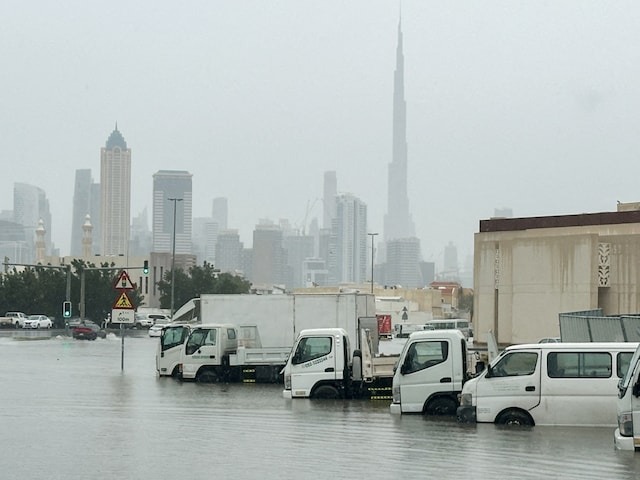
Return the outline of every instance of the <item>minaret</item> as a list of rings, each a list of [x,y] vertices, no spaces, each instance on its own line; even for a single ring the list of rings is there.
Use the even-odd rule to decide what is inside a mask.
[[[86,214],[85,221],[82,227],[83,232],[82,237],[82,258],[87,259],[91,257],[92,253],[92,233],[93,227],[90,220],[90,215]]]
[[[44,222],[41,218],[38,223],[38,226],[35,231],[36,235],[35,251],[36,255],[35,262],[37,264],[45,264],[46,247],[45,238],[46,231],[44,226]]]
[[[415,228],[409,210],[409,202],[407,194],[407,155],[406,126],[406,105],[404,93],[404,67],[403,40],[401,26],[401,21],[398,25],[398,38],[396,56],[396,67],[394,75],[392,159],[388,169],[388,209],[384,219],[384,242],[394,239],[415,237]]]

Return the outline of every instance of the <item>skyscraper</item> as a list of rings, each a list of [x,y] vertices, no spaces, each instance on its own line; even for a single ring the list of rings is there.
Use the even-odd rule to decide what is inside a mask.
[[[89,214],[91,224],[93,225],[92,235],[96,238],[98,233],[95,227],[99,222],[100,217],[99,212],[100,207],[99,198],[95,198],[95,193],[99,188],[99,184],[94,183],[92,177],[90,169],[77,169],[75,175],[75,183],[74,190],[72,219],[70,252],[71,256],[83,256],[83,240],[84,232],[83,227]],[[95,238],[92,238],[92,244],[95,245]],[[92,254],[98,252],[93,251]]]
[[[153,175],[153,252],[172,252],[173,243],[174,213],[175,206],[175,254],[192,254],[192,174],[186,171],[161,170]],[[169,199],[182,199],[174,201]]]
[[[218,197],[213,199],[212,212],[212,217],[214,221],[218,224],[218,228],[220,231],[228,229],[228,201],[226,197]]]
[[[323,228],[330,229],[332,220],[335,218],[336,214],[337,176],[335,171],[326,171],[324,174],[323,197]]]
[[[50,211],[49,202],[44,191],[40,188],[35,186],[23,183],[14,183],[14,201],[13,218],[14,222],[23,226],[25,233],[25,239],[31,252],[30,255],[35,258],[35,233],[42,219],[45,230],[44,241],[45,255],[51,254],[52,250],[51,235],[51,228],[52,220]]]
[[[332,234],[329,246],[329,265],[330,283],[334,284],[341,283],[360,283],[365,281],[368,263],[367,246],[367,205],[356,197],[349,194],[344,194],[336,197],[336,217],[333,222]]]
[[[131,150],[127,148],[126,141],[118,129],[117,124],[107,141],[105,147],[101,148],[101,172],[100,176],[101,190],[101,246],[103,255],[127,255],[128,249],[130,226],[131,172]]]
[[[407,194],[407,160],[406,121],[406,104],[404,94],[404,62],[401,23],[398,24],[398,39],[396,55],[396,67],[394,75],[393,116],[392,159],[388,169],[388,209],[384,219],[384,241],[400,238],[415,237],[415,228],[409,210],[409,202]]]
[[[252,269],[251,279],[254,284],[259,284],[268,287],[285,283],[286,257],[283,245],[283,235],[280,227],[272,223],[263,222],[255,227],[253,234],[253,246]]]

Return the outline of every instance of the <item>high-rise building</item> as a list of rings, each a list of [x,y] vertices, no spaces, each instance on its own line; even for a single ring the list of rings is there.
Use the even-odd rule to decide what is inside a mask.
[[[332,234],[329,244],[329,260],[328,264],[330,275],[329,280],[330,284],[347,283],[360,283],[366,281],[366,275],[368,263],[367,234],[367,205],[356,197],[349,194],[344,194],[336,197],[336,217],[333,222]]]
[[[287,269],[286,284],[287,288],[299,288],[307,286],[306,278],[303,273],[303,269],[305,260],[314,256],[314,238],[310,235],[285,235],[283,238],[283,245],[286,253],[287,263]]]
[[[131,257],[137,257],[148,258],[149,254],[152,250],[152,233],[149,228],[148,215],[148,211],[146,207],[137,215],[133,217],[131,223],[129,255]]]
[[[252,276],[250,277],[253,283],[268,287],[275,285],[281,285],[285,283],[286,256],[283,246],[283,237],[281,227],[272,223],[261,223],[255,227],[253,234],[252,263]]]
[[[131,176],[131,151],[127,146],[125,139],[119,131],[117,125],[107,140],[105,147],[101,148],[101,171],[100,175],[101,193],[101,243],[102,255],[126,255],[128,251],[130,230]]]
[[[385,280],[387,284],[394,286],[401,286],[404,288],[417,288],[424,285],[421,281],[421,273],[419,264],[420,260],[420,243],[418,239],[414,237],[398,239],[387,241],[386,265]]]
[[[459,269],[458,262],[457,246],[450,241],[444,248],[444,261],[443,280],[458,280]]]
[[[77,169],[75,175],[72,218],[70,256],[83,256],[83,237],[84,233],[83,226],[85,223],[88,214],[93,227],[92,234],[93,238],[92,245],[92,249],[97,246],[96,241],[99,237],[99,229],[96,229],[96,225],[99,225],[100,217],[99,211],[100,207],[99,184],[94,183],[90,169]],[[97,250],[91,253],[99,253]]]
[[[324,174],[323,197],[323,228],[330,229],[332,220],[335,218],[336,214],[337,176],[335,171],[326,171]]]
[[[388,169],[388,206],[387,213],[384,218],[384,241],[400,238],[415,237],[415,230],[409,209],[409,202],[407,192],[407,160],[406,121],[406,104],[404,94],[404,66],[403,43],[401,24],[398,24],[398,39],[396,55],[396,67],[394,75],[393,112],[392,159]]]
[[[162,170],[153,175],[153,252],[172,252],[174,237],[175,239],[175,254],[191,254],[192,248],[192,174],[186,171]],[[174,236],[174,218],[175,219],[175,238]]]
[[[216,248],[217,238],[219,231],[219,224],[211,218],[207,217],[198,217],[193,219],[193,231],[192,250],[197,259],[198,264],[201,265],[205,262],[215,266],[217,269],[215,254],[216,256]]]
[[[26,241],[32,257],[31,262],[35,256],[35,233],[42,220],[45,231],[43,239],[44,243],[45,255],[52,254],[51,229],[52,220],[50,211],[49,202],[44,191],[40,188],[35,186],[23,183],[14,183],[14,200],[13,219],[15,223],[20,224],[24,228]]]
[[[226,230],[218,232],[215,253],[215,268],[223,272],[233,273],[244,272],[242,255],[243,249],[243,245],[240,241],[239,235],[237,230]]]
[[[212,212],[212,218],[218,225],[218,230],[226,230],[228,227],[228,201],[226,197],[218,197],[213,199]]]

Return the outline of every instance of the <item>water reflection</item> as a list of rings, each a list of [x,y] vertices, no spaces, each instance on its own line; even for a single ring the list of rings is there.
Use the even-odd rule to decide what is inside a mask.
[[[0,406],[0,414],[3,478],[58,478],[63,479],[122,478],[149,479],[204,477],[249,479],[352,478],[423,478],[436,475],[440,478],[635,478],[640,468],[640,454],[613,450],[611,428],[536,427],[531,429],[501,428],[491,425],[461,425],[451,418],[427,418],[419,415],[391,416],[386,402],[283,400],[280,385],[232,384],[184,384],[171,379],[156,378],[154,367],[155,338],[125,338],[125,372],[120,371],[121,338],[113,336],[89,342],[58,335],[45,341],[18,341],[8,337],[0,337]]]

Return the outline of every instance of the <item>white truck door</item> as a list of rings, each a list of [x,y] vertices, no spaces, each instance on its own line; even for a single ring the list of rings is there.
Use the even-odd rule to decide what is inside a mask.
[[[172,375],[175,368],[181,361],[182,349],[189,332],[189,327],[185,325],[167,326],[162,331],[156,354],[156,369],[161,376],[167,376]]]
[[[422,412],[426,401],[435,393],[452,391],[454,370],[452,345],[450,341],[445,339],[425,339],[412,342],[407,348],[400,370],[400,388],[401,412]]]
[[[315,336],[309,336],[300,338],[291,359],[291,385],[292,397],[309,397],[314,385],[320,381],[327,380],[333,380],[337,379],[336,349],[342,348],[342,340],[329,334]]]
[[[536,349],[530,350],[519,350],[505,353],[494,365],[490,366],[484,376],[480,378],[477,384],[477,422],[495,422],[498,414],[507,409],[512,408],[530,411],[540,403],[541,387],[541,351]]]
[[[195,328],[191,333],[187,341],[184,349],[183,368],[183,377],[189,379],[196,378],[199,369],[203,366],[216,366],[221,364],[221,359],[219,353],[219,328]]]

